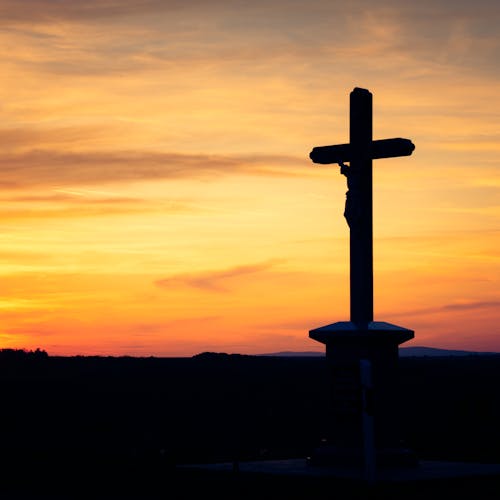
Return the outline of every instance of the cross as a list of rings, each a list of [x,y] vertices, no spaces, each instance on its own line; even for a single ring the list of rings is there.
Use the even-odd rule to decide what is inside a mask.
[[[310,154],[311,161],[320,164],[339,164],[342,174],[347,177],[348,190],[346,197],[345,216],[350,229],[350,320],[360,328],[366,328],[368,324],[373,321],[373,226],[372,193],[372,160],[411,155],[415,147],[411,140],[400,138],[377,140],[372,140],[372,95],[368,90],[356,87],[350,92],[350,142],[345,144],[315,147]]]

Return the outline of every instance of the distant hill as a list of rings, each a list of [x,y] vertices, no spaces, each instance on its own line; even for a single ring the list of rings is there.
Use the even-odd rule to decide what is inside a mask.
[[[294,357],[323,357],[325,354],[325,352],[309,351],[278,351],[280,352],[258,354],[261,356],[265,356]]]
[[[496,352],[469,351],[465,350],[453,350],[436,348],[421,346],[414,346],[410,347],[399,347],[399,355],[402,357],[413,357],[417,356],[421,357],[425,356],[430,357],[465,356],[476,355],[500,355],[500,353]],[[311,351],[296,352],[292,351],[280,351],[280,352],[260,354],[261,356],[310,357],[321,357],[325,355],[325,352]]]
[[[471,351],[463,350],[453,350],[436,348],[421,346],[413,346],[409,347],[401,347],[399,350],[400,356],[404,357],[419,356],[434,356],[432,357],[441,356],[459,356],[482,355],[496,355],[500,354],[500,353],[496,352]]]

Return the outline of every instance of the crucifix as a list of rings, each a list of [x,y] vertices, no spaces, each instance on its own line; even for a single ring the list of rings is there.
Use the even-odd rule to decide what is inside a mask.
[[[400,138],[372,140],[372,94],[366,89],[354,88],[350,94],[350,142],[346,144],[314,147],[309,155],[312,161],[319,164],[338,164],[348,186],[344,214],[350,230],[350,321],[340,321],[310,330],[309,337],[326,345],[326,357],[331,379],[331,414],[324,439],[308,460],[311,465],[340,464],[363,464],[367,477],[373,477],[376,465],[416,465],[417,461],[413,452],[400,446],[399,425],[396,408],[397,399],[397,376],[398,346],[414,337],[414,331],[385,322],[374,321],[373,304],[373,252],[372,161],[376,159],[406,156],[411,155],[415,148],[411,140]]]
[[[339,164],[341,174],[346,175],[348,188],[344,214],[350,229],[350,309],[351,321],[361,327],[373,321],[373,239],[372,194],[372,159],[378,159],[411,155],[415,147],[410,140],[399,138],[372,141],[372,95],[367,89],[355,88],[350,95],[350,142],[346,144],[316,147],[310,153],[311,161],[320,164]]]

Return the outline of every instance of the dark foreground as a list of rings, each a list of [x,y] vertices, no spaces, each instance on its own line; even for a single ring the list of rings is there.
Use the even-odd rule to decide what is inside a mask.
[[[93,498],[193,498],[213,496],[220,498],[368,498],[382,494],[387,498],[438,498],[445,495],[457,498],[500,498],[500,477],[491,477],[368,485],[361,482],[314,478],[273,476],[232,472],[217,473],[183,469],[185,464],[281,459],[306,457],[320,441],[327,423],[328,387],[324,358],[275,358],[229,355],[206,355],[192,358],[128,358],[17,356],[0,359],[0,379],[2,386],[2,404],[0,420],[1,463],[0,472],[0,498]],[[500,463],[500,391],[500,356],[469,356],[452,358],[401,358],[400,363],[400,384],[399,405],[405,441],[422,459],[490,463]]]

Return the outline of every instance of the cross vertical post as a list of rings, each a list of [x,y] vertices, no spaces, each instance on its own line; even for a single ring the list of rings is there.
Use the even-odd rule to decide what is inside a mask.
[[[358,221],[350,226],[350,311],[351,321],[361,327],[366,327],[373,319],[373,213],[372,190],[372,160],[371,155],[372,133],[372,95],[368,90],[356,88],[350,93],[350,140],[351,150],[350,167],[351,175],[357,179],[357,188],[359,192],[355,194],[359,206]]]

